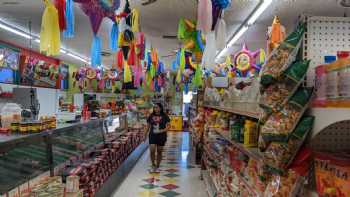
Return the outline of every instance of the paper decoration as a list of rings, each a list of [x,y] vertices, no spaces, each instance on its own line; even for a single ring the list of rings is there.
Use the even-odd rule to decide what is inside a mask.
[[[250,75],[254,75],[256,70],[259,71],[260,69],[261,68],[256,65],[256,59],[260,52],[260,50],[258,50],[254,52],[250,51],[247,47],[246,44],[243,44],[242,50],[235,55],[234,62],[237,74],[242,77],[246,77]]]

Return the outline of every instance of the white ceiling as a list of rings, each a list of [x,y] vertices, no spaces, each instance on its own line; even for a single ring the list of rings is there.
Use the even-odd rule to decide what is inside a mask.
[[[130,0],[131,7],[139,8],[141,17],[141,29],[145,32],[147,41],[157,48],[161,56],[165,56],[172,54],[173,50],[179,47],[179,42],[175,39],[163,39],[162,35],[176,35],[177,31],[177,24],[180,17],[195,19],[196,13],[196,0],[158,0],[154,3],[146,6],[141,5],[142,0]],[[249,29],[247,33],[238,41],[234,47],[234,51],[239,50],[243,42],[247,43],[248,47],[252,50],[265,47],[266,32],[267,26],[271,24],[272,19],[275,14],[279,15],[283,24],[287,27],[287,31],[290,31],[295,25],[299,15],[306,13],[313,15],[340,16],[344,16],[344,9],[338,6],[336,0],[274,0],[273,5],[269,7],[255,25]],[[43,4],[41,0],[0,0],[0,18],[28,30],[28,24],[31,20],[33,32],[39,34],[41,22],[41,18],[44,8]],[[76,20],[76,36],[71,39],[62,39],[62,43],[63,47],[89,58],[91,40],[92,36],[90,25],[87,17],[76,4],[75,14]],[[232,0],[232,5],[224,14],[227,25],[228,35],[233,33],[256,6],[259,0]],[[98,34],[103,38],[103,51],[111,52],[108,47],[109,34],[112,22],[108,19],[104,19]],[[24,47],[29,47],[28,41],[4,31],[0,29],[0,40],[4,40]],[[103,57],[103,64],[108,65],[112,64],[114,60],[114,54],[110,57]],[[82,64],[82,62],[77,61],[66,56],[59,56],[60,59],[77,64]],[[166,64],[169,64],[174,57],[162,58]],[[33,42],[33,48],[37,51],[38,45]]]

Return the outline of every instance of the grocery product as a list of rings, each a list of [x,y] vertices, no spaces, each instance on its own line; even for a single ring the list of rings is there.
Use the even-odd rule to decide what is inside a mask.
[[[263,154],[263,157],[266,164],[278,170],[282,171],[287,168],[299,150],[305,139],[307,135],[311,130],[314,122],[314,117],[310,116],[304,116],[298,124],[292,133],[289,139],[285,142],[271,142]]]
[[[297,124],[300,118],[303,114],[311,97],[313,92],[313,88],[307,88],[301,87],[289,100],[282,110],[274,113],[269,116],[266,121],[261,127],[259,141],[259,148],[262,150],[266,149],[266,148],[271,141],[286,141],[289,137],[294,128]]]
[[[349,178],[350,168],[350,158],[343,155],[338,155],[336,156],[323,153],[316,153],[314,162],[315,166],[315,171],[317,192],[320,196],[343,197],[347,196],[350,192],[350,182]]]
[[[241,143],[245,142],[244,141],[243,125],[242,120],[243,119],[238,118],[234,119],[236,120],[231,120],[230,123],[230,131],[231,139],[236,142]]]
[[[257,147],[258,143],[258,134],[257,123],[251,120],[247,120],[249,119],[245,120],[244,131],[244,146],[247,147]]]
[[[261,78],[261,83],[263,86],[267,86],[271,84],[275,80],[280,77],[282,73],[286,70],[295,59],[298,51],[301,39],[302,39],[306,24],[302,23],[297,28],[294,32],[293,32],[275,49],[273,51],[269,57],[266,64],[263,66]]]
[[[277,111],[288,99],[297,89],[305,76],[309,66],[310,61],[304,60],[306,61],[299,61],[295,63],[288,68],[284,74],[281,80],[275,83],[270,85],[264,89],[262,95],[260,99],[260,106],[269,111]]]

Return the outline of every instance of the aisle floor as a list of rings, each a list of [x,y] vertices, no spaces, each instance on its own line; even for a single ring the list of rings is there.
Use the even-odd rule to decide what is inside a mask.
[[[113,196],[116,197],[206,197],[208,196],[205,189],[204,184],[200,179],[200,169],[190,164],[191,159],[189,159],[189,134],[185,132],[169,133],[167,143],[164,149],[164,158],[161,165],[161,172],[157,174],[149,173],[150,165],[149,149],[145,152],[131,172]]]

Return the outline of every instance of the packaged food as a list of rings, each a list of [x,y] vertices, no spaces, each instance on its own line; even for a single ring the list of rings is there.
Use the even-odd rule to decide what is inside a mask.
[[[258,139],[259,135],[257,127],[257,123],[251,120],[247,120],[249,119],[245,120],[244,131],[244,146],[247,147],[257,147],[258,143]]]
[[[281,111],[275,112],[272,113],[263,124],[261,127],[259,139],[259,147],[262,151],[266,149],[270,142],[274,141],[279,142],[286,142],[306,109],[313,92],[313,88],[300,87],[294,95],[290,98],[288,102]],[[265,118],[261,119],[264,121]]]
[[[232,121],[230,125],[231,137],[232,140],[239,143],[243,143],[243,140],[244,142],[242,135],[243,137],[243,125],[242,120],[238,118],[234,121]]]
[[[315,166],[315,172],[317,192],[320,196],[341,197],[346,197],[350,192],[350,182],[349,178],[350,168],[350,158],[343,155],[341,156],[335,156],[327,154],[321,153],[316,153],[314,162]]]
[[[335,186],[334,180],[332,177],[334,173],[335,168],[331,165],[331,160],[332,160],[331,156],[319,153],[316,153],[314,162],[315,170],[316,183],[317,193],[321,196],[325,196],[327,193],[330,194],[335,192],[334,184]]]
[[[297,89],[305,76],[309,66],[310,60],[304,61],[298,61],[288,68],[284,74],[283,78],[279,81],[275,83],[270,85],[261,92],[263,92],[260,101],[260,106],[264,108],[265,110],[272,111],[272,110],[277,111],[279,106],[280,108]]]
[[[348,158],[335,158],[335,159],[331,161],[331,163],[334,167],[334,182],[336,190],[337,191],[336,196],[343,197],[348,196],[350,193],[350,177],[349,179],[350,171],[350,159]]]
[[[312,129],[314,121],[314,116],[304,116],[295,128],[287,142],[271,142],[263,154],[263,158],[266,164],[279,171],[284,171],[293,160],[295,156],[304,142],[307,135]]]
[[[274,173],[269,180],[264,195],[266,197],[287,197],[302,196],[306,195],[300,195],[302,186],[306,182],[310,172],[311,163],[311,150],[307,148],[303,148],[298,154],[293,162],[288,169],[283,172],[282,174]]]
[[[266,64],[263,66],[262,70],[261,83],[263,86],[267,86],[280,77],[282,73],[286,70],[295,59],[297,55],[298,51],[305,28],[306,25],[303,23],[297,27],[297,29],[293,32],[275,49],[273,51],[269,57]]]

